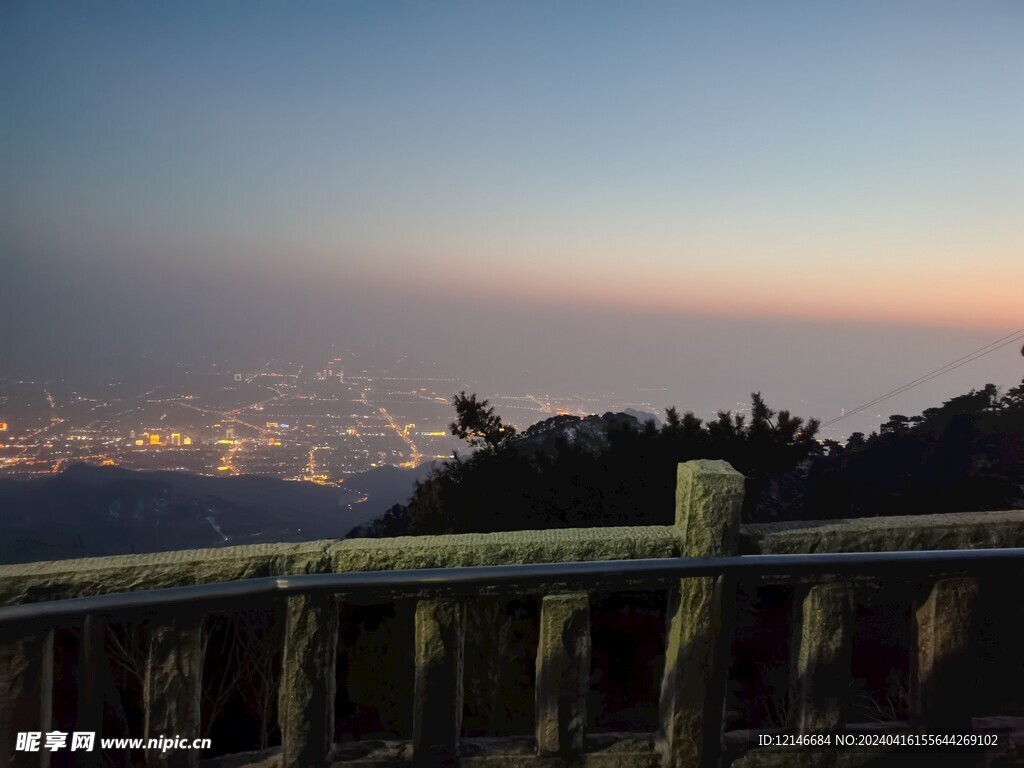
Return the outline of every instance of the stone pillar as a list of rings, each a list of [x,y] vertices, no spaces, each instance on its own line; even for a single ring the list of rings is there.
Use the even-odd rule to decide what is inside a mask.
[[[911,662],[911,711],[913,719],[930,730],[950,731],[969,728],[977,698],[977,654],[980,647],[976,606],[978,594],[978,581],[974,578],[952,578],[938,581],[933,587],[927,599],[915,611],[914,634],[915,638]]]
[[[279,722],[282,738],[282,768],[320,768],[328,764],[328,756],[333,746],[335,719],[336,667],[339,633],[339,610],[334,594],[313,594],[291,597],[286,600],[286,620],[281,679],[279,691]]]
[[[731,642],[733,606],[728,605],[735,597],[731,579],[722,580],[716,591],[716,578],[686,578],[670,591],[665,668],[660,697],[660,728],[658,746],[664,766],[691,768],[717,764],[722,730],[724,693],[727,685],[728,667],[727,650]],[[745,479],[725,461],[698,460],[679,465],[676,494],[676,524],[680,533],[683,557],[691,558],[737,555],[741,512]]]
[[[53,655],[54,633],[52,629],[39,629],[25,625],[0,631],[0,766],[15,768],[38,767],[49,768],[51,752],[41,749],[45,737],[40,737],[40,752],[16,752],[17,734],[21,732],[38,732],[42,734],[52,730],[52,705],[54,661]]]
[[[143,695],[145,711],[144,739],[184,737],[191,740],[202,737],[201,720],[201,691],[203,660],[203,613],[188,609],[168,618],[160,616],[149,623],[149,648],[146,666]],[[146,765],[164,768],[198,768],[201,750],[176,750],[146,749],[145,753]]]
[[[96,615],[86,615],[81,632],[77,667],[78,697],[75,730],[95,733],[97,741],[102,737],[107,689],[114,685],[109,678],[109,669],[105,651],[106,622]],[[74,752],[74,764],[80,768],[89,768],[105,764],[102,750],[91,751],[78,750]]]
[[[463,666],[465,623],[465,604],[457,599],[427,599],[417,602],[415,616],[415,679],[413,721],[413,765],[419,768],[457,764],[462,724],[463,706]]]
[[[800,733],[816,733],[833,732],[845,724],[849,703],[848,691],[851,679],[852,644],[854,621],[854,597],[852,587],[845,583],[814,584],[796,595],[799,605],[794,606],[794,632],[797,648],[792,677],[790,725]]]
[[[78,697],[76,727],[79,731],[94,731],[99,739],[103,724],[105,686],[102,685],[101,676],[106,665],[104,644],[106,626],[102,619],[89,614],[83,621],[79,650],[77,675],[78,681]]]
[[[588,594],[548,595],[542,598],[539,640],[536,665],[536,735],[538,754],[543,757],[558,756],[571,759],[582,754],[585,746],[587,715],[586,704],[591,666],[591,644]]]

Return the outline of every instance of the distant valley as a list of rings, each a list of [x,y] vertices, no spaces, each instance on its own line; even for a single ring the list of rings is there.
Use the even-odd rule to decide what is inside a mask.
[[[28,480],[0,480],[0,563],[11,563],[249,544],[263,542],[291,542],[344,537],[353,528],[377,516],[394,504],[407,501],[418,480],[426,477],[432,466],[429,462],[411,470],[386,466],[353,475],[338,487],[255,476],[210,477],[169,471],[144,472],[74,463],[57,476]]]

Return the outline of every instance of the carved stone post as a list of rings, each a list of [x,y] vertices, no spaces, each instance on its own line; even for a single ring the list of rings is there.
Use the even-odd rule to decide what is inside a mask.
[[[937,581],[923,604],[915,612],[914,632],[915,640],[911,663],[911,710],[914,720],[932,730],[952,730],[968,728],[977,699],[977,649],[981,646],[978,638],[976,610],[979,582],[974,578],[954,578]]]
[[[415,617],[415,679],[413,721],[413,764],[419,768],[456,764],[462,725],[463,705],[463,666],[465,623],[465,604],[459,599],[428,599],[417,602]]]
[[[203,629],[204,613],[188,610],[168,618],[160,616],[149,623],[149,646],[143,691],[145,711],[144,739],[182,737],[190,740],[201,738],[201,682],[203,662]],[[200,750],[146,749],[145,753],[146,765],[164,768],[198,768]]]
[[[113,687],[105,651],[106,622],[99,616],[87,615],[84,619],[81,631],[77,673],[78,683],[78,700],[75,726],[74,730],[95,733],[97,741],[103,736],[104,715],[108,689]],[[74,764],[80,768],[92,768],[104,765],[104,755],[100,749],[91,751],[79,750],[75,752]]]
[[[38,752],[16,751],[18,732],[46,732],[52,730],[53,658],[54,633],[52,629],[12,628],[0,631],[0,766],[19,768],[30,766],[48,768],[51,752],[41,749],[45,737],[41,737]]]
[[[714,578],[689,578],[670,591],[665,669],[660,696],[660,729],[658,743],[663,765],[675,768],[716,765],[722,730],[724,692],[727,685],[728,661],[721,649],[728,648],[732,635],[732,606],[725,603],[735,599],[731,580],[722,580],[716,591]],[[684,557],[702,558],[737,554],[741,510],[744,491],[744,478],[725,461],[699,460],[679,465],[676,494],[676,525],[680,530]]]
[[[588,594],[548,595],[542,598],[539,639],[536,667],[536,735],[538,754],[543,757],[558,756],[570,759],[584,753],[587,713],[586,703],[591,665],[591,644]]]
[[[852,644],[854,621],[854,597],[852,587],[844,582],[813,585],[804,591],[794,617],[794,633],[797,643],[797,653],[793,669],[791,725],[801,733],[816,733],[833,732],[845,723],[849,704],[848,692],[851,676]]]
[[[279,692],[279,723],[282,736],[282,768],[320,768],[328,764],[328,756],[333,746],[336,684],[335,672],[339,633],[339,613],[336,598],[331,594],[315,594],[291,597],[286,600],[286,621],[281,680]]]
[[[105,686],[101,682],[101,676],[106,666],[104,642],[106,628],[105,623],[100,617],[89,615],[83,620],[78,662],[78,702],[76,726],[78,730],[95,732],[99,738],[103,724]]]

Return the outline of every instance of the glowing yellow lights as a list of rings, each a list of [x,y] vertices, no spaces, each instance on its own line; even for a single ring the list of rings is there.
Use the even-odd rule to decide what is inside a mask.
[[[8,429],[8,423],[3,421],[0,421],[0,432],[6,432]]]
[[[188,446],[192,445],[192,438],[186,436],[183,440],[183,445]]]
[[[149,444],[159,446],[160,444],[160,436],[157,434],[149,434]]]
[[[145,442],[141,439],[136,439],[135,441],[135,445],[138,446],[143,446]]]
[[[229,471],[233,468],[230,466],[221,466],[217,467],[218,471]]]

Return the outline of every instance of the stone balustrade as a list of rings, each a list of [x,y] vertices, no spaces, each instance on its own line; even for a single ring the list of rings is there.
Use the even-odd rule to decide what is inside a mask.
[[[540,631],[536,657],[535,738],[500,742],[462,738],[466,616],[465,600],[436,591],[415,595],[415,668],[411,684],[412,741],[359,750],[334,742],[335,664],[339,639],[338,596],[324,592],[288,597],[279,613],[285,622],[278,702],[281,748],[258,759],[283,768],[319,768],[333,763],[367,766],[717,766],[723,761],[723,719],[737,588],[734,578],[682,579],[670,586],[658,733],[588,734],[587,701],[591,663],[590,596],[567,583],[532,590],[540,605]],[[1024,510],[813,523],[740,526],[744,479],[723,461],[695,461],[679,465],[675,525],[600,528],[280,544],[0,566],[0,605],[274,576],[466,566],[808,552],[874,551],[1024,546]],[[977,702],[961,692],[972,683],[979,621],[977,578],[937,574],[933,582],[918,584],[910,660],[913,727],[967,727]],[[858,580],[829,580],[798,585],[794,614],[790,728],[806,734],[849,726],[848,686]],[[143,695],[146,735],[200,736],[204,611],[178,607],[148,615]],[[51,753],[14,750],[17,731],[50,731],[53,711],[54,625],[0,626],[0,767],[48,766]],[[80,627],[78,729],[101,729],[104,616],[89,615]],[[145,752],[148,765],[198,767],[199,751]],[[736,765],[789,765],[792,757],[759,748],[736,761]]]

